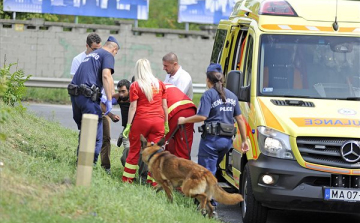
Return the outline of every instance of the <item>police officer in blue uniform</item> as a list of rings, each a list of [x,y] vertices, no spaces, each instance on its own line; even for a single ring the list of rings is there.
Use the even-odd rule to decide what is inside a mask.
[[[81,130],[81,120],[83,114],[94,114],[99,116],[97,130],[94,160],[94,165],[97,162],[99,154],[101,150],[103,133],[102,118],[102,113],[100,105],[101,90],[103,87],[108,101],[105,102],[106,108],[105,116],[112,110],[112,95],[114,92],[114,84],[112,76],[114,72],[114,57],[117,53],[120,47],[116,39],[112,36],[110,36],[102,48],[96,50],[86,56],[80,65],[68,87],[68,93],[70,94],[71,98],[73,113],[73,118],[77,125],[79,130]]]
[[[249,150],[248,145],[246,140],[245,123],[242,117],[237,96],[227,89],[223,87],[223,77],[221,64],[211,63],[208,67],[206,72],[207,78],[207,87],[209,88],[202,96],[200,100],[200,104],[196,115],[186,118],[180,117],[178,121],[178,125],[187,123],[204,122],[204,123],[199,130],[202,134],[199,147],[198,158],[198,163],[208,169],[215,175],[218,165],[226,154],[231,148],[233,136],[236,134],[236,129],[234,126],[234,117],[239,127],[242,141],[242,151],[245,152]],[[216,206],[216,202],[210,202],[215,206]]]

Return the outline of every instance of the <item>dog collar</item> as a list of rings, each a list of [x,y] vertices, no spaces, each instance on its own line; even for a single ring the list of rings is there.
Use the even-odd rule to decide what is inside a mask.
[[[153,153],[149,156],[148,161],[149,162],[152,157],[156,154],[161,152],[164,151],[162,148],[159,148],[158,150]]]

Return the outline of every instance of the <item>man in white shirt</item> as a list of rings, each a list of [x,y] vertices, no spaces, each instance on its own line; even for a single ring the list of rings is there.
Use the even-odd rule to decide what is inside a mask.
[[[99,35],[95,33],[91,33],[87,36],[86,43],[86,50],[74,57],[72,62],[70,74],[73,76],[76,72],[81,63],[86,56],[87,55],[93,51],[97,49],[101,48],[101,39]]]
[[[167,73],[164,83],[169,83],[174,85],[177,87],[191,99],[193,98],[193,92],[192,79],[188,72],[187,72],[178,64],[178,60],[177,55],[171,52],[171,53],[166,54],[162,59],[163,63],[163,68]]]

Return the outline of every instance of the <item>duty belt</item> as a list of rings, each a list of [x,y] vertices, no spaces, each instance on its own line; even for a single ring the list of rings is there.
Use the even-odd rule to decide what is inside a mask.
[[[68,88],[68,93],[73,96],[83,95],[86,97],[91,98],[91,100],[95,102],[99,101],[101,97],[101,93],[99,88],[97,86],[93,85],[90,87],[84,84],[81,84],[80,86],[73,84],[69,84],[67,90]]]
[[[214,135],[231,137],[235,135],[237,131],[237,128],[233,125],[235,124],[230,124],[218,122],[213,122],[209,123],[205,123],[204,125],[198,127],[198,130],[201,134],[202,132],[202,138],[205,138],[207,134],[208,135]]]

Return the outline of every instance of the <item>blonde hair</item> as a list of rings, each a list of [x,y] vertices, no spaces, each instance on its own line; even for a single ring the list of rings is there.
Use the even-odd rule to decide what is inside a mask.
[[[140,59],[136,62],[135,69],[135,81],[138,82],[140,88],[145,95],[149,102],[153,100],[153,89],[156,89],[156,92],[159,92],[159,82],[157,78],[153,75],[150,64],[149,60],[145,59]]]

